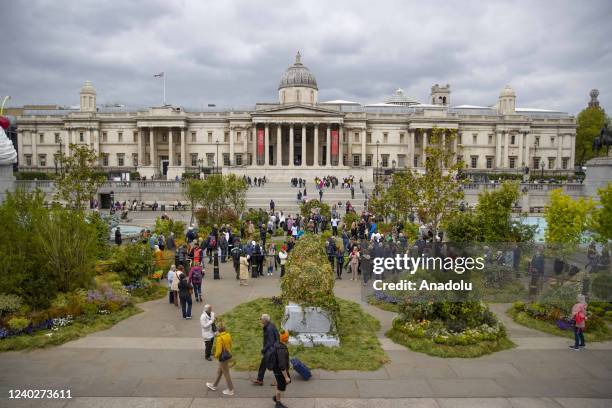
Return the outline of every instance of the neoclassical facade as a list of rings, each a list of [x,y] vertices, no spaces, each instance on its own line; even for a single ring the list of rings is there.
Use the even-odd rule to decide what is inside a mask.
[[[574,117],[562,112],[540,109],[516,108],[516,93],[508,86],[503,89],[496,104],[492,106],[451,105],[450,85],[433,85],[428,103],[421,103],[398,90],[384,102],[366,105],[342,100],[319,102],[317,81],[298,54],[294,63],[285,71],[278,86],[278,103],[256,103],[252,109],[238,110],[202,109],[198,110],[169,106],[131,109],[123,106],[99,106],[96,102],[97,91],[88,80],[81,89],[79,107],[74,109],[26,110],[17,118],[19,165],[21,170],[55,170],[55,156],[61,150],[67,153],[69,143],[88,145],[101,154],[100,166],[116,176],[135,171],[148,178],[174,178],[183,174],[215,169],[285,181],[290,177],[336,174],[340,176],[350,174],[370,180],[374,169],[423,168],[429,136],[433,127],[456,129],[458,137],[449,148],[466,163],[467,171],[482,173],[495,172],[520,172],[526,167],[547,172],[569,172],[573,170],[576,123]]]

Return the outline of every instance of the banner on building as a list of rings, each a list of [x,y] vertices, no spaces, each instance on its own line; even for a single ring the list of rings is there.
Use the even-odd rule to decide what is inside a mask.
[[[264,129],[258,129],[257,132],[257,157],[258,161],[259,161],[263,160],[264,154]]]
[[[331,131],[331,155],[335,157],[337,157],[339,153],[339,131],[336,129],[332,130]]]

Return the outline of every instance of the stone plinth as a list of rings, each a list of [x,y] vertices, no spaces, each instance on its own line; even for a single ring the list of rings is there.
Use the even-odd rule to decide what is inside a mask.
[[[597,189],[605,187],[608,183],[612,182],[612,157],[597,157],[586,162],[586,176],[584,181],[585,189],[585,196],[590,197],[597,197]]]
[[[285,307],[285,311],[283,319],[283,328],[296,335],[290,337],[289,343],[294,345],[301,344],[307,347],[311,347],[317,345],[322,345],[330,347],[339,346],[339,340],[337,336],[330,334],[332,327],[332,322],[327,312],[319,308],[310,307],[304,308],[299,305],[294,303],[290,303]]]
[[[14,192],[15,188],[15,178],[13,174],[13,168],[12,164],[10,165],[0,165],[0,203],[4,201],[6,196],[6,192]]]

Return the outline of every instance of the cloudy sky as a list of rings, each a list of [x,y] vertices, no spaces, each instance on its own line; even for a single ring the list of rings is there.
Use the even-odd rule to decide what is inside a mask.
[[[556,109],[576,113],[586,105],[590,88],[599,88],[601,104],[612,112],[612,1],[429,1],[256,1],[86,0],[74,1],[33,0],[0,2],[2,37],[0,48],[3,61],[0,71],[0,95],[12,95],[11,106],[34,103],[78,104],[78,91],[84,80],[91,80],[97,89],[99,103],[122,103],[128,105],[160,105],[162,97],[161,81],[151,76],[165,70],[168,103],[197,108],[213,103],[217,106],[243,108],[260,101],[276,101],[279,78],[300,49],[304,63],[315,74],[319,88],[319,100],[346,99],[364,103],[381,101],[399,87],[415,98],[426,103],[432,83],[451,83],[453,104],[493,105],[503,85],[510,84],[517,92],[517,106]]]

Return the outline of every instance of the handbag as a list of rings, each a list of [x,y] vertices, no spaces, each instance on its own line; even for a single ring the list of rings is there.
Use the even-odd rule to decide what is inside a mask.
[[[230,352],[226,350],[222,350],[222,352],[219,358],[220,363],[221,362],[224,362],[229,360],[233,357],[232,356]]]

